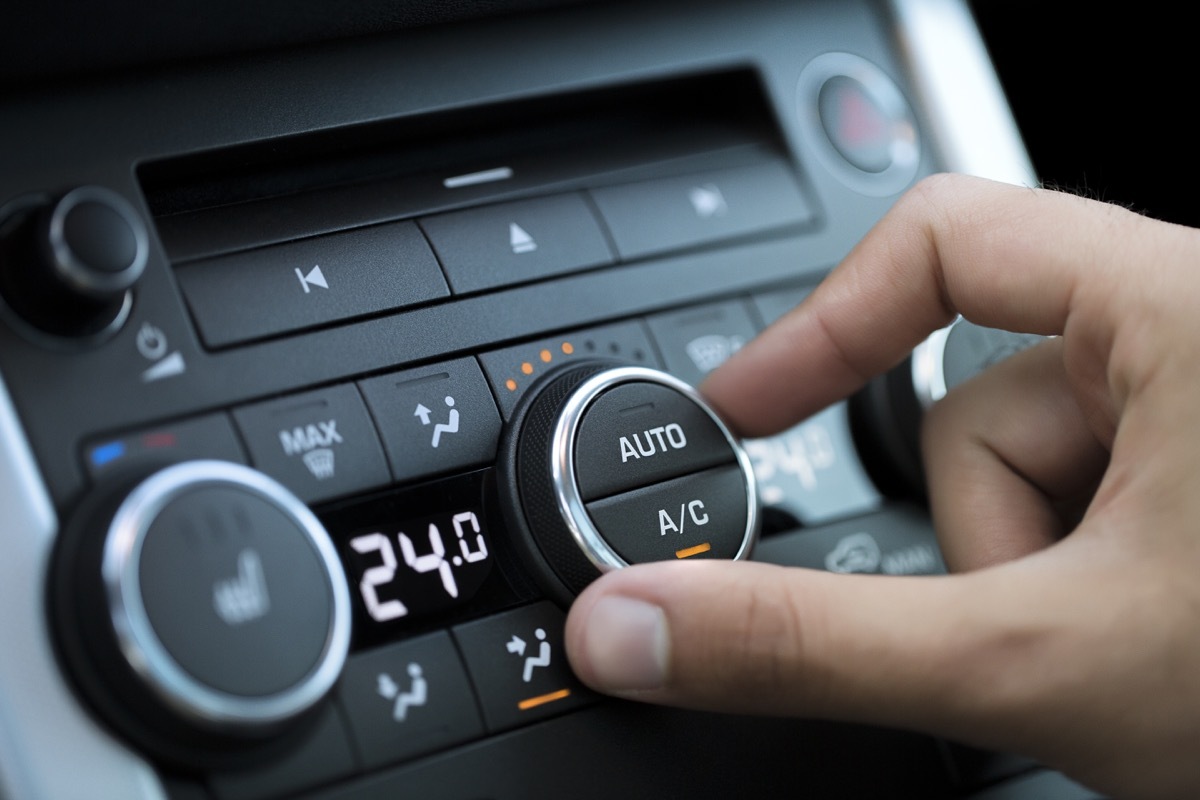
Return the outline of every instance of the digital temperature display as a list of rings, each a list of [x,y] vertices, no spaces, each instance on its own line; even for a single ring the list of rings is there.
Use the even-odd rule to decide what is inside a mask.
[[[482,516],[478,509],[463,508],[358,533],[347,540],[346,567],[351,586],[355,587],[369,617],[376,622],[386,623],[442,610],[468,602],[481,587],[492,568],[492,554]]]

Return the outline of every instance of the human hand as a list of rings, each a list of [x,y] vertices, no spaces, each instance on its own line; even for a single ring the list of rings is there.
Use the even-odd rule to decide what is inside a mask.
[[[579,678],[601,691],[652,702],[716,710],[796,715],[911,728],[986,748],[1024,753],[1106,793],[1125,798],[1195,798],[1200,789],[1200,473],[1200,231],[1149,220],[1119,208],[1063,194],[947,175],[926,179],[906,195],[802,304],[713,373],[701,390],[743,436],[765,435],[803,419],[898,363],[929,333],[961,315],[984,326],[1057,336],[1011,358],[955,389],[926,416],[923,436],[931,510],[951,576],[903,577],[840,575],[745,562],[652,563],[608,573],[580,594],[567,621],[567,651]]]

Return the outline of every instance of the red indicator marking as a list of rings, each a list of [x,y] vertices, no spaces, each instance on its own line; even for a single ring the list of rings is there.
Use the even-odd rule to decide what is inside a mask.
[[[146,434],[142,438],[142,443],[145,448],[149,449],[168,448],[175,447],[179,444],[177,438],[173,433],[162,432]]]
[[[887,136],[887,121],[876,106],[859,90],[845,88],[838,92],[841,108],[840,131],[842,140],[849,146],[863,146],[885,141]]]

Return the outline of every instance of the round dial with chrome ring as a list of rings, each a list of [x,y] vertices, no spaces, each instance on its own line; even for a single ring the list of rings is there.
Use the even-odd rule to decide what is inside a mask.
[[[301,501],[274,480],[248,467],[220,461],[191,461],[161,469],[125,491],[101,494],[102,500],[81,509],[81,522],[67,531],[56,555],[55,604],[60,644],[81,687],[103,716],[140,744],[167,759],[181,763],[247,756],[283,733],[316,708],[338,680],[350,643],[350,593],[335,549],[322,525]]]
[[[657,370],[596,362],[573,367],[552,377],[517,410],[503,446],[502,481],[510,490],[510,521],[524,536],[530,560],[552,594],[566,601],[604,571],[648,561],[706,558],[747,559],[758,535],[758,506],[752,467],[739,442],[705,401],[688,384]]]

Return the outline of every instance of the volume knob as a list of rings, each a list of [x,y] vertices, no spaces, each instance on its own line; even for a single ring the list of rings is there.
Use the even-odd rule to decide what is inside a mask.
[[[129,290],[136,284],[147,264],[150,238],[145,224],[135,208],[122,196],[100,186],[82,186],[53,199],[27,198],[0,210],[0,251],[4,264],[0,277],[0,294],[20,319],[38,331],[56,336],[76,339],[91,337],[112,331],[122,323],[130,307]]]

